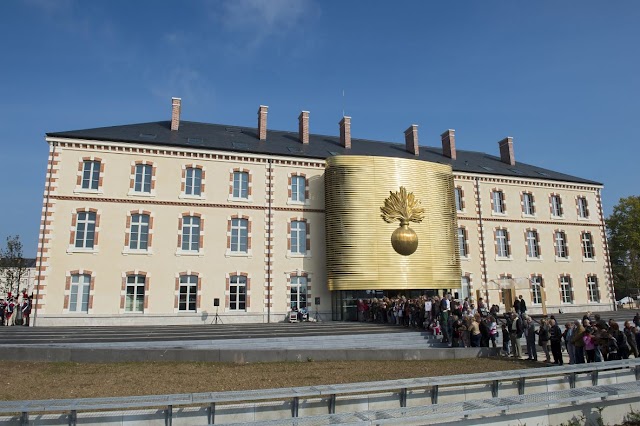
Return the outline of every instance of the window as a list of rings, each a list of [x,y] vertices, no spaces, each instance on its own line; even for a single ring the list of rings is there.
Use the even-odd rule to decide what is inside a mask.
[[[201,221],[199,217],[195,216],[183,216],[182,221],[182,243],[181,247],[183,251],[191,251],[195,252],[199,251],[200,247],[200,225]]]
[[[461,187],[456,187],[455,190],[455,199],[456,211],[460,212],[464,210],[463,192]]]
[[[129,247],[132,250],[148,250],[149,232],[149,223],[150,219],[148,214],[132,214],[131,219]]]
[[[186,176],[185,195],[197,196],[201,196],[202,176],[202,169],[198,168],[190,167],[186,169]]]
[[[598,281],[596,276],[591,275],[587,277],[587,283],[589,299],[592,302],[600,302],[600,295],[598,285]]]
[[[496,253],[498,257],[508,257],[509,255],[508,233],[506,229],[496,229]]]
[[[307,277],[301,276],[291,276],[291,288],[290,303],[291,309],[301,309],[307,307]]]
[[[538,233],[534,230],[528,230],[526,233],[527,257],[532,258],[539,258],[540,254],[539,245]]]
[[[587,199],[584,197],[579,197],[577,198],[578,208],[578,214],[579,218],[586,219],[589,217],[589,213]]]
[[[493,212],[496,213],[501,213],[499,214],[505,213],[504,196],[503,192],[499,190],[495,190],[492,192],[492,196]]]
[[[583,257],[587,259],[593,259],[594,257],[594,249],[592,237],[591,233],[587,232],[583,232],[585,233],[582,233],[582,241]]]
[[[246,298],[247,276],[230,276],[229,299],[229,310],[246,310]]]
[[[465,298],[471,296],[470,277],[467,275],[461,277],[461,293],[460,298]]]
[[[89,301],[89,295],[91,278],[90,275],[84,274],[75,274],[71,276],[71,283],[69,303],[69,312],[84,313],[88,313]]]
[[[291,221],[290,247],[292,254],[306,254],[307,234],[307,223],[303,221]]]
[[[93,249],[94,247],[96,220],[96,212],[77,212],[76,224],[75,245],[76,248]]]
[[[82,189],[97,190],[99,186],[99,181],[101,165],[100,161],[85,160],[83,163],[82,179],[81,186]]]
[[[230,245],[231,243],[230,251],[236,253],[248,253],[248,219],[242,219],[236,218],[231,220],[231,238]]]
[[[459,257],[466,258],[468,255],[468,251],[467,240],[466,229],[462,227],[461,226],[458,230],[459,253]]]
[[[303,176],[291,176],[291,201],[304,203],[306,200],[306,178]]]
[[[568,250],[567,245],[566,234],[562,231],[556,231],[555,236],[556,256],[560,258],[568,258]]]
[[[525,193],[527,192],[523,193],[523,214],[528,215],[533,215],[535,214],[535,210],[533,194],[531,193]]]
[[[187,311],[196,312],[196,307],[197,293],[198,277],[197,275],[180,275],[179,302],[179,311]]]
[[[571,280],[570,276],[561,276],[560,279],[561,303],[573,303],[573,294]]]
[[[144,312],[144,307],[145,287],[146,277],[143,275],[128,275],[127,280],[125,300],[125,312]]]
[[[532,300],[533,304],[542,304],[542,291],[543,281],[541,276],[533,276],[530,281],[531,285],[532,296]]]
[[[559,217],[563,216],[563,213],[561,197],[558,195],[552,195],[551,198],[551,212],[552,216]]]
[[[248,199],[249,173],[247,172],[243,172],[235,171],[233,174],[233,184],[232,197],[240,199]]]
[[[152,167],[151,165],[139,164],[135,167],[134,191],[142,193],[151,193]]]

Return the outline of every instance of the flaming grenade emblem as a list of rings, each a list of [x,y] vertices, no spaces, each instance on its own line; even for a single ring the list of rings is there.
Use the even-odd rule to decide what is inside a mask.
[[[420,207],[420,203],[415,197],[413,193],[407,193],[406,187],[400,187],[400,191],[395,193],[390,191],[390,196],[384,201],[384,206],[380,208],[382,218],[386,223],[400,222],[400,227],[394,231],[391,237],[391,242],[392,246],[396,252],[404,256],[408,256],[412,254],[417,250],[418,244],[418,237],[414,230],[409,227],[410,222],[419,223],[424,219],[424,208]]]

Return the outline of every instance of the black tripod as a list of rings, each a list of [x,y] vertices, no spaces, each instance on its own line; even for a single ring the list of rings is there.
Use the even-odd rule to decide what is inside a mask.
[[[216,305],[216,312],[213,320],[211,324],[223,324],[223,322],[221,318],[218,314],[218,309],[219,309]]]

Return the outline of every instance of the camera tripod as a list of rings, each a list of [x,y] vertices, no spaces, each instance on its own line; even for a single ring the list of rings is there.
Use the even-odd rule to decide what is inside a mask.
[[[211,323],[212,324],[223,324],[223,322],[221,318],[218,314],[218,307],[216,307],[216,310],[214,318]]]

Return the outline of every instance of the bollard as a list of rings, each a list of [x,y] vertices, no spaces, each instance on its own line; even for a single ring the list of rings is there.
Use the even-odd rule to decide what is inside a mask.
[[[208,408],[207,410],[208,424],[215,424],[215,403],[211,403]]]

